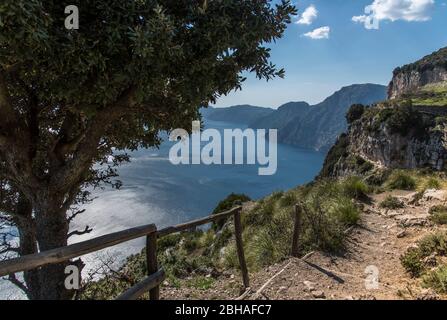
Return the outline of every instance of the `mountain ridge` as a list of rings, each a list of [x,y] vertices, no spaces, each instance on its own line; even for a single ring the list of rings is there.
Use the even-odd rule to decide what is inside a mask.
[[[379,84],[366,83],[345,86],[316,105],[312,105],[302,101],[285,103],[275,110],[268,108],[257,107],[246,105],[223,108],[215,108],[214,111],[204,117],[211,120],[239,123],[243,123],[254,129],[278,129],[278,141],[285,144],[327,152],[335,142],[338,136],[347,129],[345,115],[352,104],[372,104],[386,99],[387,87]]]

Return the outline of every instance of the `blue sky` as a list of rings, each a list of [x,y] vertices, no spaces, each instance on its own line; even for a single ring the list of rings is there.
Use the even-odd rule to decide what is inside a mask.
[[[286,69],[286,78],[266,82],[250,76],[243,86],[243,90],[218,99],[217,106],[222,107],[239,104],[249,104],[275,108],[289,101],[305,101],[316,104],[343,86],[359,83],[375,83],[387,85],[391,79],[393,68],[416,60],[447,45],[447,0],[299,0],[294,2],[299,9],[300,13],[289,27],[282,39],[272,46],[272,62]],[[370,12],[379,23],[378,29],[367,29],[364,23],[365,7],[372,5]],[[313,39],[310,35],[319,36],[323,39]],[[307,8],[307,15],[301,16]],[[296,23],[301,19],[301,24]]]

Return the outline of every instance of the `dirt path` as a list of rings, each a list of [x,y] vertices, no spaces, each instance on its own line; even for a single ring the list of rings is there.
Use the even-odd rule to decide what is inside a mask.
[[[379,208],[379,204],[390,192],[372,196],[371,203],[365,206],[359,225],[349,232],[348,248],[344,256],[331,256],[316,252],[302,259],[292,258],[267,268],[251,276],[252,293],[245,299],[268,299],[291,300],[326,299],[422,299],[430,297],[432,293],[421,288],[418,283],[407,275],[400,262],[400,256],[419,239],[435,229],[428,222],[428,209],[433,205],[446,202],[447,193],[436,192],[423,198],[419,203],[413,204],[414,193],[396,191],[391,194],[405,202],[405,207],[398,210],[387,210]],[[219,279],[210,290],[202,291],[186,289],[170,290],[166,289],[167,298],[218,299],[235,299],[239,294],[239,278]]]

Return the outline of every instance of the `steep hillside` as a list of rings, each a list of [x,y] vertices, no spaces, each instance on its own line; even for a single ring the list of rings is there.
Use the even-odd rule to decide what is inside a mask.
[[[428,168],[440,171],[446,169],[447,159],[447,118],[417,110],[410,105],[394,105],[382,104],[367,109],[362,116],[351,124],[347,133],[341,136],[335,146],[330,150],[322,171],[322,176],[343,176],[351,174],[368,174],[370,169],[391,168],[411,169],[422,168]]]
[[[338,135],[347,129],[345,115],[349,107],[353,104],[369,104],[381,101],[386,98],[386,87],[374,84],[361,84],[344,87],[317,105],[311,106],[305,102],[289,102],[274,110],[249,106],[235,106],[227,108],[207,110],[203,117],[213,120],[247,124],[250,128],[269,129],[278,129],[278,139],[281,143],[323,151],[327,151],[334,143]]]
[[[256,120],[250,123],[250,127],[256,129],[268,129],[272,128],[281,130],[280,132],[289,124],[294,121],[296,121],[299,117],[303,118],[311,110],[311,106],[305,102],[290,102],[280,106],[275,112],[271,113],[266,116]]]
[[[447,234],[445,226],[447,222],[447,180],[444,174],[412,171],[405,172],[395,171],[381,185],[369,185],[357,177],[335,180],[322,180],[284,192],[278,192],[252,203],[242,195],[232,195],[219,204],[216,213],[243,202],[242,214],[244,251],[250,274],[250,291],[245,291],[241,284],[235,245],[233,220],[229,219],[209,229],[178,233],[158,240],[159,263],[168,275],[161,288],[161,298],[166,299],[243,299],[251,300],[276,299],[282,300],[341,299],[355,300],[384,299],[447,299]],[[122,267],[115,269],[110,264],[104,265],[100,281],[86,281],[80,295],[81,299],[111,299],[147,276],[145,249],[139,254],[130,256]],[[298,202],[302,210],[301,232],[299,238],[299,258],[290,257],[294,220],[294,207]],[[377,271],[381,274],[379,278],[369,277]]]
[[[364,84],[345,87],[335,93],[320,103],[312,107],[306,114],[298,115],[285,126],[279,130],[279,141],[287,144],[319,150],[326,151],[333,145],[336,140],[338,135],[345,131],[347,127],[345,116],[347,111],[352,104],[368,104],[384,100],[386,93],[386,89],[384,86],[372,84]]]
[[[239,105],[226,108],[214,108],[202,109],[202,116],[210,120],[228,122],[242,124],[247,125],[260,118],[270,115],[273,111],[272,109],[254,106],[248,105]]]
[[[401,98],[404,94],[412,94],[416,90],[428,84],[447,81],[447,47],[446,47],[425,57],[418,61],[395,69],[393,74],[393,78],[389,86],[388,97],[391,99]]]
[[[407,169],[426,168],[439,171],[445,170],[447,166],[447,81],[447,47],[416,62],[396,69],[389,87],[389,92],[391,99],[356,112],[356,117],[352,118],[347,134],[341,135],[335,145],[330,151],[324,165],[321,176],[341,176],[353,174],[365,175],[384,168],[390,169]]]

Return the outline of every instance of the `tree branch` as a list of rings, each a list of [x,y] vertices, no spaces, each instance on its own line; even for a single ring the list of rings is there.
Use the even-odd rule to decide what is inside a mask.
[[[93,160],[98,152],[98,145],[112,123],[128,112],[130,108],[136,104],[135,99],[136,88],[132,87],[122,92],[116,102],[104,107],[96,113],[95,117],[91,120],[83,137],[77,144],[77,148],[69,161],[59,169],[59,172],[53,176],[52,185],[61,187],[70,186],[79,181],[82,180],[81,176],[91,165]]]
[[[85,209],[81,209],[83,210],[79,210],[75,212],[69,217],[67,219],[68,222],[70,223],[76,216],[85,212],[87,210]]]
[[[67,237],[70,238],[70,237],[75,235],[79,236],[82,235],[87,234],[93,231],[93,229],[88,226],[87,225],[83,231],[76,230],[69,233]]]
[[[18,280],[15,274],[10,274],[6,279],[23,291],[24,293],[28,295],[29,291],[27,287],[22,282]]]

